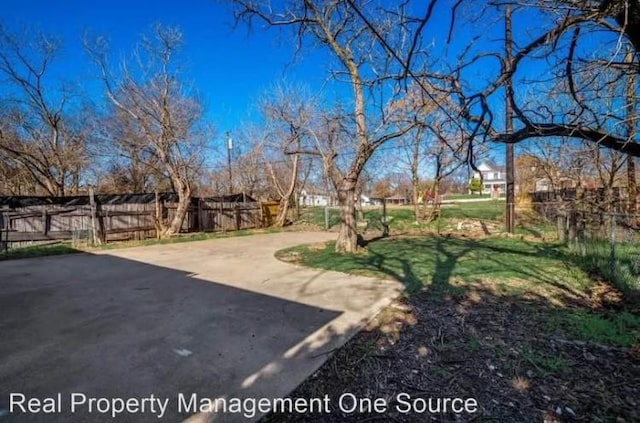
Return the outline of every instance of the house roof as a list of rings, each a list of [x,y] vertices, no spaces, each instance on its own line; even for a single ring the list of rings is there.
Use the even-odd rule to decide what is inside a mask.
[[[480,168],[486,168],[486,171],[495,172],[505,172],[506,169],[505,166],[498,166],[491,162],[483,162],[477,167],[481,170],[484,170]]]

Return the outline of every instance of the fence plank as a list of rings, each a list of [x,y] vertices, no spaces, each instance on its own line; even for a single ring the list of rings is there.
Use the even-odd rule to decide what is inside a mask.
[[[5,238],[8,242],[41,241],[52,240],[70,240],[72,237],[72,232],[68,231],[64,231],[48,232],[47,234],[35,232],[20,232],[10,231],[6,233]]]
[[[177,204],[174,197],[163,195],[145,194],[139,195],[123,194],[110,196],[104,195],[95,195],[93,207],[89,196],[80,196],[60,199],[56,197],[34,197],[33,201],[25,201],[20,197],[0,197],[0,227],[5,229],[3,235],[10,241],[2,240],[4,244],[58,240],[72,240],[74,232],[88,230],[96,226],[98,238],[104,240],[109,236],[109,240],[118,239],[140,239],[157,236],[156,219],[161,218],[167,221],[175,215]],[[262,227],[262,212],[260,202],[238,203],[221,201],[217,198],[196,198],[188,209],[182,228],[183,232],[202,231],[214,231]]]

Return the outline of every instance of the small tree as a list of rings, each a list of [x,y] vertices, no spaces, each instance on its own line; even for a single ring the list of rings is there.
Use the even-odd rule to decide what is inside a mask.
[[[197,97],[189,93],[181,82],[175,61],[175,56],[182,42],[182,35],[178,29],[155,25],[152,38],[143,37],[140,47],[134,54],[137,60],[133,63],[125,62],[122,67],[123,71],[119,77],[114,77],[107,64],[106,41],[100,38],[92,43],[86,43],[87,49],[100,70],[108,99],[112,105],[115,124],[128,125],[136,135],[127,140],[130,148],[118,150],[125,154],[135,151],[144,151],[148,153],[145,165],[159,169],[167,174],[173,189],[178,195],[177,211],[169,225],[159,222],[161,226],[160,237],[167,237],[180,231],[190,203],[194,188],[194,183],[198,178],[204,159],[204,144],[209,135],[201,123],[202,107]],[[113,145],[118,149],[118,142]]]
[[[475,193],[481,194],[483,190],[483,184],[481,179],[479,178],[473,177],[469,183],[469,190],[472,194]]]
[[[54,38],[41,34],[31,35],[27,33],[20,35],[11,34],[0,25],[0,77],[3,81],[2,106],[0,110],[0,161],[8,172],[11,168],[27,183],[21,188],[32,194],[43,193],[54,196],[62,196],[68,193],[70,188],[77,192],[81,173],[87,161],[86,134],[81,127],[81,110],[73,110],[72,93],[62,85],[53,87],[50,81],[51,65],[59,53],[61,44]]]
[[[279,211],[275,224],[282,227],[286,224],[288,214],[300,185],[300,176],[304,167],[308,169],[310,164],[308,160],[302,160],[300,156],[304,146],[308,145],[309,131],[313,124],[313,120],[316,112],[313,101],[307,91],[301,87],[279,85],[272,91],[262,103],[262,109],[265,119],[264,137],[262,148],[266,167],[273,187],[279,198]]]
[[[316,148],[291,153],[306,153],[322,156],[325,171],[336,190],[341,212],[341,224],[335,248],[337,252],[350,253],[357,250],[356,207],[356,195],[359,178],[372,154],[383,144],[408,132],[413,125],[400,126],[389,120],[389,114],[393,114],[393,109],[387,106],[392,102],[380,103],[380,99],[388,98],[391,92],[390,75],[386,73],[393,63],[385,49],[379,46],[368,27],[348,4],[341,0],[322,0],[287,1],[277,6],[260,1],[244,0],[230,0],[237,8],[236,17],[250,22],[256,17],[268,25],[293,28],[299,47],[309,41],[326,49],[335,60],[334,76],[347,81],[352,91],[350,114],[340,110],[329,113],[325,120],[323,131],[315,131]],[[380,24],[389,34],[404,30],[396,18],[398,14],[381,7],[377,9]],[[348,155],[346,146],[352,151],[351,160],[345,160],[343,156]],[[345,130],[352,132],[346,144]],[[385,75],[379,75],[378,70],[385,70]],[[343,146],[342,152],[337,150],[337,146]],[[379,112],[378,116],[370,114],[375,111]],[[374,9],[376,4],[369,4]]]

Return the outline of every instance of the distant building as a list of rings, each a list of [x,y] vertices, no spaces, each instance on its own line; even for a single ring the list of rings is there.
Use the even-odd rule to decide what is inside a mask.
[[[409,200],[404,196],[399,195],[396,195],[385,198],[386,204],[402,205],[409,204]]]
[[[559,177],[555,182],[550,179],[545,177],[536,179],[535,184],[535,191],[540,192],[553,191],[557,189],[572,189],[578,187],[579,185],[578,181],[568,177]],[[594,187],[596,186],[593,182],[591,185]]]
[[[397,195],[384,198],[380,197],[370,197],[370,204],[378,206],[384,204],[382,203],[397,205],[403,205],[411,203],[406,197]]]
[[[320,192],[314,192],[306,190],[302,190],[298,198],[300,206],[333,206],[337,205],[335,198],[328,194]],[[373,202],[371,198],[365,195],[360,195],[360,205],[365,206],[372,205]]]
[[[326,193],[313,192],[305,190],[301,190],[299,198],[299,202],[300,206],[329,206],[333,205],[332,199],[330,195]]]
[[[482,179],[483,185],[482,194],[490,194],[496,190],[501,194],[506,192],[506,172],[504,166],[498,166],[488,163],[483,163],[478,166],[478,170],[482,173]],[[473,173],[473,178],[481,178],[477,171]]]

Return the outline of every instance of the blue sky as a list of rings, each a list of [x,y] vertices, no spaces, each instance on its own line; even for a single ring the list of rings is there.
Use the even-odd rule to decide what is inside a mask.
[[[96,35],[106,35],[110,40],[111,50],[116,58],[130,53],[142,34],[148,33],[154,22],[178,26],[184,34],[184,49],[181,56],[187,78],[191,79],[206,104],[207,115],[218,129],[219,137],[227,130],[232,131],[256,113],[253,103],[277,81],[285,78],[292,82],[303,82],[314,89],[319,88],[328,75],[318,52],[304,52],[307,56],[293,63],[294,46],[288,38],[277,31],[265,31],[257,25],[250,33],[245,25],[234,29],[233,13],[227,4],[210,0],[192,0],[188,3],[164,0],[82,0],[47,1],[43,0],[4,0],[0,21],[13,31],[26,27],[55,35],[63,40],[63,50],[55,69],[58,76],[89,88],[98,102],[102,91],[94,78],[96,71],[84,53],[82,46],[82,36],[87,30]]]
[[[256,102],[272,85],[283,79],[293,83],[304,83],[312,92],[324,87],[324,98],[332,99],[343,95],[349,87],[324,84],[328,76],[328,55],[322,51],[305,49],[297,60],[293,61],[295,47],[291,34],[285,31],[265,30],[257,23],[250,33],[244,24],[235,29],[232,10],[225,2],[212,0],[192,0],[188,3],[164,0],[56,0],[3,0],[3,6],[0,21],[14,31],[25,26],[61,37],[64,44],[62,55],[56,64],[56,70],[62,78],[85,85],[96,101],[100,102],[104,91],[95,79],[96,70],[83,51],[81,39],[85,31],[109,37],[114,57],[121,57],[129,53],[144,33],[148,33],[154,23],[176,25],[183,31],[185,44],[182,58],[187,77],[191,80],[205,102],[208,118],[217,129],[218,136],[214,143],[222,145],[225,131],[238,132],[242,122],[257,118]],[[474,32],[486,35],[477,48],[494,49],[502,43],[502,23],[496,20],[497,15],[493,13],[474,24],[474,28],[458,28],[454,34],[453,44],[446,50],[444,45],[449,23],[448,2],[442,2],[443,13],[436,13],[429,26],[426,39],[433,41],[434,60],[436,64],[447,63],[438,54],[455,54],[455,50],[465,47]],[[495,61],[490,60],[472,70],[468,80],[480,84],[488,79]],[[503,120],[499,107],[495,116],[500,125]],[[500,161],[502,146],[496,146],[496,152]],[[525,31],[540,32],[541,28],[525,28]],[[416,7],[427,7],[418,2]],[[522,31],[516,31],[516,40]],[[526,21],[526,17],[515,17]]]
[[[290,28],[266,30],[258,20],[250,31],[244,23],[234,28],[233,10],[226,2],[213,0],[192,0],[188,3],[164,0],[57,0],[3,0],[4,6],[0,21],[11,30],[20,30],[26,27],[31,31],[39,31],[59,37],[63,43],[61,55],[55,63],[55,76],[83,87],[98,104],[104,99],[104,88],[96,78],[97,71],[82,48],[82,37],[88,30],[91,34],[108,36],[110,42],[112,62],[130,53],[142,34],[149,33],[154,23],[178,26],[184,35],[184,47],[181,58],[186,77],[191,80],[205,103],[207,119],[217,128],[213,148],[224,145],[225,132],[237,133],[244,122],[255,120],[259,113],[255,105],[262,94],[279,81],[304,84],[312,92],[323,91],[322,97],[331,101],[350,94],[351,88],[345,83],[326,84],[329,73],[330,56],[325,50],[304,48],[294,59],[295,45]],[[435,17],[431,24],[434,29],[433,39],[438,48],[442,48],[449,21],[449,14]]]

